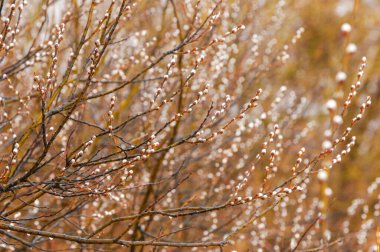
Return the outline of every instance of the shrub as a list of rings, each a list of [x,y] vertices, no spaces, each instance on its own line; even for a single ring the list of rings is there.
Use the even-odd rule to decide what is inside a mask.
[[[378,124],[371,113],[367,122],[360,124],[371,104],[369,79],[363,76],[367,60],[357,56],[358,47],[354,43],[351,24],[357,19],[353,17],[344,23],[319,2],[315,11],[302,0],[297,6],[285,5],[285,1],[130,1],[124,0],[102,1],[12,1],[1,1],[0,12],[2,17],[0,38],[1,96],[0,239],[5,250],[76,250],[95,251],[107,249],[138,251],[226,250],[283,251],[316,251],[328,249],[376,249],[380,242],[376,238],[380,206],[378,192],[379,178],[375,178],[378,161],[378,150],[368,148],[376,140]],[[316,13],[322,8],[323,20],[333,17],[334,23],[328,28],[307,14]],[[366,151],[357,151],[357,138],[367,145]],[[349,162],[357,162],[366,172],[351,168]],[[355,5],[354,14],[359,15],[359,10],[371,7]],[[352,189],[344,188],[353,181]],[[335,40],[322,41],[324,37]]]

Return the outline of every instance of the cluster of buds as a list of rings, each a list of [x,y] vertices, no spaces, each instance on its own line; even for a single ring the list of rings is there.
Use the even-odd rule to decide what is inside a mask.
[[[56,25],[54,29],[55,31],[53,38],[55,38],[55,42],[49,41],[48,44],[50,50],[52,50],[51,56],[52,60],[52,64],[50,68],[50,71],[48,72],[46,82],[47,88],[54,86],[57,73],[56,73],[58,58],[58,50],[61,43],[63,39],[63,35],[65,30],[65,23],[61,23],[60,25]]]
[[[289,46],[284,44],[283,49],[277,57],[276,57],[278,61],[279,61],[284,64],[287,62],[290,57],[289,53],[288,52]]]
[[[108,116],[108,129],[110,133],[109,132],[109,136],[112,136],[112,132],[113,128],[112,123],[114,119],[113,110],[115,105],[116,97],[114,94],[111,98],[110,109],[109,107]]]
[[[186,80],[185,87],[188,87],[190,84],[189,79],[193,77],[196,73],[196,72],[200,65],[204,60],[205,58],[205,54],[203,50],[200,54],[200,56],[196,59],[194,67],[192,68],[189,75]]]
[[[0,181],[2,181],[6,178],[9,173],[10,169],[8,165],[6,165],[4,169],[0,172]]]
[[[222,43],[226,41],[226,38],[232,34],[236,34],[238,31],[246,29],[245,28],[245,26],[240,24],[234,27],[229,31],[227,32],[222,36],[221,37],[212,39],[210,42],[206,47],[211,46],[218,43]]]
[[[147,144],[146,142],[146,147],[141,150],[141,160],[145,160],[148,159],[151,154],[155,153],[156,149],[159,147],[160,143],[157,141],[155,141],[157,135],[153,134],[148,138]]]
[[[289,45],[285,44],[283,47],[283,48],[279,53],[279,54],[276,58],[277,60],[283,64],[285,64],[288,60],[290,57],[288,50],[289,52]],[[296,33],[291,40],[292,45],[294,45],[298,42],[297,41],[301,39],[303,32],[304,34],[305,29],[303,27],[299,27],[301,28],[297,29]],[[255,50],[257,50],[256,48]]]
[[[360,112],[352,119],[350,127],[347,127],[340,138],[335,139],[331,148],[330,149],[330,153],[336,146],[336,145],[342,142],[346,141],[346,139],[349,134],[352,130],[352,128],[356,123],[362,119],[364,113],[366,108],[368,108],[371,104],[371,98],[368,96],[365,102],[364,101],[360,107]]]
[[[232,206],[242,204],[248,203],[254,201],[252,200],[257,199],[251,196],[247,196],[249,197],[237,197],[237,198],[230,201],[229,204]]]
[[[9,12],[8,16],[4,15],[3,17],[3,14],[1,20],[3,24],[2,33],[0,36],[0,50],[5,49],[7,54],[11,48],[12,50],[15,46],[15,34],[20,32],[18,28],[19,22],[16,22],[14,29],[11,28],[11,22],[15,15],[16,7],[15,3],[13,3],[9,5]],[[19,19],[21,18],[24,2],[22,1],[19,6],[18,8],[19,12]],[[10,42],[6,43],[5,41],[9,32],[11,35]]]
[[[77,153],[74,157],[74,158],[71,159],[69,163],[69,167],[70,167],[77,163],[82,156],[83,158],[83,156],[91,145],[93,144],[96,138],[95,134],[94,136],[92,136],[90,140],[85,143],[82,149],[78,152]]]
[[[208,84],[206,84],[203,90],[199,91],[197,94],[197,95],[196,99],[191,102],[188,107],[184,110],[184,114],[189,113],[191,113],[193,109],[193,107],[200,103],[203,97],[208,94],[210,85]]]
[[[368,186],[367,191],[369,195],[372,195],[375,191],[375,190],[379,188],[380,184],[380,177],[378,177]],[[380,210],[380,208],[377,209]]]
[[[250,169],[245,172],[244,176],[241,180],[235,187],[235,192],[231,195],[229,196],[234,197],[236,197],[239,191],[241,191],[245,186],[246,185],[249,178],[254,171],[255,170],[255,166],[253,164]]]
[[[83,151],[84,151],[93,144],[96,138],[96,137],[97,136],[93,135],[90,140],[85,143],[84,146]]]
[[[244,30],[245,29],[245,25],[240,24],[236,26],[231,30],[232,31],[226,33],[225,36],[227,36],[231,34],[234,34],[241,30]]]
[[[304,27],[300,27],[296,32],[296,34],[292,39],[292,44],[296,44],[296,43],[300,38],[301,40],[302,35],[305,31]]]
[[[100,40],[96,40],[95,43],[95,47],[93,52],[90,57],[91,63],[91,64],[88,70],[88,74],[91,76],[95,74],[96,65],[97,65],[100,55],[100,48],[101,44]]]
[[[238,197],[230,201],[229,200],[229,205],[233,206],[234,205],[244,204],[247,203],[252,202],[256,200],[265,200],[269,199],[273,197],[278,197],[282,198],[286,196],[287,196],[293,192],[299,191],[303,191],[303,187],[298,185],[295,185],[291,187],[282,187],[275,190],[271,192],[265,192],[267,193],[260,192],[254,195],[255,196],[242,197]]]
[[[363,57],[362,59],[362,63],[359,69],[357,76],[357,80],[354,86],[352,84],[350,92],[344,103],[343,111],[341,112],[341,116],[343,116],[347,110],[352,101],[353,97],[355,97],[357,93],[357,91],[361,86],[361,79],[363,75],[365,67],[366,67],[366,57]]]
[[[10,156],[10,163],[12,164],[8,165],[6,165],[2,172],[0,174],[0,181],[2,180],[9,174],[10,170],[10,165],[13,165],[16,164],[17,160],[17,155],[19,151],[19,147],[20,147],[18,143],[15,143],[11,153]]]
[[[251,109],[257,107],[260,95],[261,95],[262,91],[262,89],[259,89],[256,93],[255,95],[245,107],[240,111],[238,115],[237,115],[227,122],[227,123],[214,133],[210,134],[205,140],[208,141],[219,135],[223,134],[225,130],[235,122],[241,120],[245,117],[245,113],[246,113]]]
[[[152,104],[156,101],[158,97],[162,92],[164,84],[168,81],[169,78],[172,74],[172,67],[175,66],[176,62],[176,55],[174,55],[171,60],[169,64],[168,62],[166,74],[164,76],[162,81],[156,91],[154,95],[154,100],[153,98]]]
[[[191,102],[184,110],[179,112],[172,116],[172,118],[167,122],[165,128],[168,124],[169,125],[173,127],[177,124],[175,124],[176,121],[180,121],[186,114],[190,114],[193,110],[193,107],[200,103],[203,97],[208,94],[209,90],[209,84],[206,84],[204,89],[198,92],[197,95],[196,99]],[[160,105],[156,107],[156,110],[160,109],[161,107],[167,103],[167,100],[164,100]],[[173,95],[169,100],[169,102],[173,102],[174,98]],[[198,134],[195,136],[196,138],[200,136],[198,131]],[[195,141],[195,142],[199,142],[199,140],[200,139],[196,140]],[[204,142],[206,140],[201,140],[200,142]],[[176,94],[176,92],[173,93]]]
[[[196,47],[193,48],[185,51],[182,53],[187,54],[196,54],[203,51],[207,50],[210,47],[218,44],[225,43],[227,37],[233,34],[236,34],[238,31],[246,29],[245,28],[245,26],[241,24],[239,24],[223,35],[219,37],[215,38],[214,38],[205,46],[200,48]]]
[[[47,89],[46,88],[43,84],[43,82],[42,78],[38,75],[34,75],[33,81],[34,79],[34,85],[33,83],[32,89],[35,90],[39,91],[39,92],[41,95],[42,96],[46,93]]]
[[[1,116],[0,118],[2,122],[5,122],[6,121],[10,123],[11,127],[10,129],[14,128],[12,126],[12,125],[11,121],[7,112],[4,112]],[[1,146],[4,142],[2,141],[7,141],[9,139],[9,135],[7,134],[2,134],[0,137],[2,137],[2,140],[0,142]]]
[[[335,156],[337,157],[333,158],[331,164],[329,166],[330,170],[335,164],[337,164],[341,163],[342,159],[342,157],[346,155],[350,152],[352,147],[355,145],[356,138],[357,137],[353,136],[350,142],[347,144],[345,149],[341,151],[341,153]]]
[[[361,104],[360,108],[360,112],[352,119],[351,126],[352,127],[354,123],[355,123],[360,120],[361,120],[362,117],[364,113],[366,108],[368,108],[371,104],[371,97],[369,96],[367,97],[365,102]]]
[[[279,151],[275,149],[273,149],[270,154],[269,163],[269,164],[265,166],[266,174],[263,185],[260,189],[260,194],[262,194],[265,188],[265,186],[267,182],[271,175],[270,174],[271,171],[275,172],[277,171],[277,167],[275,164],[275,158],[279,156]],[[248,180],[251,174],[255,169],[255,165],[252,165],[250,169],[251,170],[246,171],[243,177],[239,183],[235,186],[235,192],[231,195],[230,196],[232,197],[236,197],[239,191],[241,191],[247,183]],[[280,136],[280,132],[278,124],[274,125],[274,131],[269,132],[269,142],[272,143],[274,142],[274,138]],[[263,154],[264,156],[265,154],[268,146],[268,142],[266,140],[263,144],[263,149],[262,147],[261,153],[256,156],[256,161],[260,160]],[[281,148],[281,143],[277,147]]]
[[[275,122],[277,119],[274,115],[275,115],[275,111],[277,110],[279,105],[285,96],[288,92],[285,91],[287,91],[287,87],[285,86],[281,86],[275,98],[271,104],[270,106],[270,110],[269,110],[261,115],[261,119],[266,119],[268,115],[269,116],[272,115],[272,120]]]
[[[112,9],[114,5],[115,1],[113,0],[110,5],[108,9],[105,13],[103,17],[101,19],[97,20],[97,27],[95,29],[94,33],[99,31],[100,30],[106,28],[103,25],[105,22],[111,18],[110,11],[112,11]]]
[[[10,161],[11,165],[12,165],[16,164],[17,160],[17,155],[19,152],[19,147],[20,147],[18,143],[15,143],[11,153],[10,156]],[[0,181],[4,179],[9,173],[10,171],[10,165],[6,165],[2,172],[0,172]]]
[[[13,29],[10,26],[10,22],[13,17],[14,17],[15,13],[16,6],[14,3],[10,5],[10,13],[9,18],[5,18],[6,23],[4,24],[8,27],[4,28],[5,33],[3,37],[3,34],[1,34],[0,45],[0,50],[5,47],[6,53],[10,53],[8,52],[15,47],[16,41],[16,35],[20,33],[19,26],[20,22],[15,22]],[[27,2],[22,0],[17,8],[19,12],[18,20],[20,20],[22,16],[23,9]],[[8,32],[10,33],[10,42],[6,45],[4,46],[3,40],[4,42]]]
[[[266,188],[268,181],[271,177],[272,172],[276,172],[277,171],[277,167],[274,162],[275,158],[279,156],[279,151],[275,149],[274,149],[270,152],[269,163],[269,164],[265,166],[265,175],[262,186],[261,185],[260,192],[264,192]],[[257,160],[261,159],[261,157],[267,153],[268,142],[270,143],[273,143],[275,138],[279,138],[280,134],[279,126],[276,123],[274,126],[274,131],[269,132],[269,139],[268,141],[263,143],[263,146],[261,151],[256,157]]]
[[[161,103],[154,107],[153,110],[157,110],[156,111],[160,110],[163,106],[168,104],[173,103],[174,99],[174,96],[173,96],[168,99],[163,99]]]
[[[302,158],[305,152],[305,148],[303,146],[300,151],[299,151],[297,155],[298,157],[296,161],[296,163],[292,168],[293,176],[297,175],[296,174],[296,172],[300,165],[303,159]]]
[[[2,79],[7,81],[9,83],[8,87],[10,91],[14,94],[14,96],[19,98],[19,103],[23,106],[18,107],[17,112],[18,115],[24,114],[29,115],[30,113],[28,104],[30,100],[31,97],[29,95],[24,97],[21,97],[19,90],[17,89],[17,85],[14,85],[11,78],[9,78],[7,74],[3,74]],[[9,130],[13,135],[13,132],[14,134],[12,121],[9,121],[10,126],[11,126]],[[1,96],[0,99],[0,105],[6,105],[3,103],[5,103],[4,99]]]
[[[164,99],[160,104],[153,108],[153,110],[158,110],[162,108],[162,106],[163,106],[174,101],[174,97],[180,93],[183,88],[188,87],[190,84],[190,79],[195,75],[196,71],[196,70],[199,66],[199,64],[203,61],[204,57],[202,56],[201,55],[202,60],[197,60],[194,68],[193,68],[188,76],[185,81],[183,87],[182,86],[171,94],[169,98],[170,99]],[[175,121],[179,121],[185,113],[188,113],[192,111],[192,107],[198,104],[201,100],[200,98],[208,93],[208,90],[209,86],[207,83],[205,90],[199,92],[197,97],[196,100],[191,103],[186,110],[187,111],[177,113],[170,121],[171,122]],[[168,64],[171,65],[171,66],[175,64],[175,59]]]
[[[145,147],[141,149],[140,153],[136,156],[132,158],[128,159],[126,158],[122,159],[122,165],[126,167],[133,167],[135,162],[142,161],[146,161],[151,155],[155,153],[160,144],[158,141],[155,141],[157,135],[153,134],[148,137]]]
[[[338,115],[335,115],[336,108],[337,106],[335,100],[329,100],[326,106],[329,111],[332,118],[332,122],[336,125],[340,125],[343,124],[343,117],[352,101],[353,97],[357,96],[357,91],[361,85],[360,80],[363,74],[364,69],[366,64],[366,59],[367,58],[363,57],[361,67],[360,65],[359,71],[357,76],[357,80],[356,84],[351,86],[351,90],[347,98],[344,103],[342,112]],[[336,139],[332,142],[328,140],[324,141],[323,146],[324,150],[320,153],[320,157],[326,154],[333,152],[337,145],[342,142],[346,141],[348,136],[352,130],[352,128],[357,122],[361,120],[365,111],[371,104],[371,98],[368,96],[365,102],[362,103],[360,107],[360,111],[352,120],[350,126],[346,128],[341,137]]]
[[[15,142],[14,147],[12,151],[11,158],[11,163],[14,164],[16,163],[16,158],[19,151],[19,145],[20,144],[16,143]]]
[[[125,169],[124,173],[120,178],[122,182],[124,182],[128,180],[130,178],[131,178],[134,172],[132,169],[128,170],[129,169]]]
[[[9,137],[13,139],[16,139],[17,135],[15,132],[14,126],[14,122],[7,112],[2,113],[2,117],[0,117],[1,123],[7,123],[9,127],[6,132],[3,132],[0,136],[1,137],[6,141],[10,138]],[[13,86],[10,85],[9,87],[15,94],[17,96],[19,95],[18,91],[13,89]],[[21,107],[18,107],[17,114],[19,115],[23,113],[25,111],[22,111]],[[21,102],[25,107],[24,102],[25,101]],[[2,144],[3,143],[0,139],[0,143]],[[1,103],[1,97],[0,99],[0,105]]]
[[[283,187],[272,192],[272,196],[283,197],[287,196],[293,192],[298,191],[302,191],[305,189],[301,186],[296,184],[295,185],[289,188],[290,187]]]
[[[259,200],[264,200],[268,199],[273,195],[271,192],[265,193],[259,192],[261,193],[258,193],[253,196],[241,197],[237,197],[237,198],[230,201],[229,204],[231,205],[235,205],[248,203],[258,199]]]
[[[272,131],[269,133],[269,137],[268,141],[264,141],[262,145],[261,151],[260,152],[256,157],[257,160],[259,160],[264,156],[267,154],[268,143],[273,143],[275,137],[279,137],[280,135],[279,127],[276,123],[274,126],[274,131]],[[271,158],[272,156],[272,151],[271,153]]]
[[[215,111],[213,116],[211,118],[212,121],[214,121],[220,117],[221,115],[225,113],[228,106],[230,105],[231,101],[231,97],[230,95],[226,95],[225,100],[221,105],[220,109],[219,109]]]
[[[275,172],[277,171],[277,167],[274,162],[275,162],[275,158],[279,156],[279,151],[274,149],[270,152],[269,164],[265,166],[266,176],[264,179],[265,184],[270,177],[270,172]]]
[[[211,26],[215,25],[216,21],[219,20],[220,16],[220,13],[215,13],[217,14],[212,15],[209,20],[209,24],[211,24],[208,26],[213,27]],[[196,9],[200,8],[199,7],[200,0],[198,0],[196,5],[195,6]]]

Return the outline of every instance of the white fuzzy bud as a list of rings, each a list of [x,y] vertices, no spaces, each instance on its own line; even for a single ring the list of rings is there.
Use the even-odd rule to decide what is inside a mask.
[[[352,28],[350,24],[348,23],[344,23],[343,25],[342,23],[341,30],[343,34],[349,34],[352,30]]]
[[[345,82],[347,78],[347,74],[345,72],[341,71],[340,71],[335,75],[337,76],[335,78],[336,82],[340,83]]]
[[[321,170],[319,171],[317,176],[319,180],[323,182],[327,181],[328,177],[328,173],[324,170]]]
[[[346,52],[347,54],[351,54],[351,55],[355,53],[356,53],[357,49],[357,46],[353,43],[349,43],[346,48]]]
[[[326,106],[328,110],[336,110],[337,106],[337,104],[335,100],[331,99],[327,101]]]

